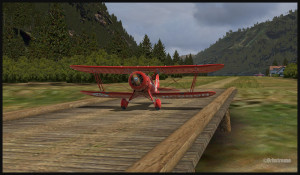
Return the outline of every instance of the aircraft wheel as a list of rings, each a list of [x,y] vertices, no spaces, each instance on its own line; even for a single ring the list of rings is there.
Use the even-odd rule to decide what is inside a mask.
[[[161,108],[161,100],[160,99],[156,99],[155,102],[155,108],[156,110],[160,110]]]
[[[121,101],[121,108],[125,110],[127,107],[129,102],[125,99],[123,98]]]

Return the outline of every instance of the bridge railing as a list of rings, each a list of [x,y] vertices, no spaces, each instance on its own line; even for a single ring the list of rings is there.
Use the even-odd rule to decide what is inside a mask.
[[[139,160],[136,162],[125,171],[130,172],[171,172],[172,170],[177,164],[184,155],[187,150],[191,147],[197,137],[203,130],[216,113],[234,91],[236,91],[236,88],[232,87],[226,90],[198,113],[190,119],[163,141],[155,147]]]

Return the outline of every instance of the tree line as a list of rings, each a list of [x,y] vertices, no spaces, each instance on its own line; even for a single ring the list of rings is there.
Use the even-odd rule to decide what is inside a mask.
[[[284,60],[288,63],[295,63],[298,58],[297,54],[298,50],[297,38],[298,28],[297,26],[298,20],[297,10],[291,11],[286,15],[281,15],[278,17],[275,16],[272,21],[267,21],[260,23],[258,23],[251,27],[246,29],[242,29],[235,31],[230,30],[225,36],[217,41],[208,48],[200,52],[193,57],[196,64],[204,64],[221,63],[225,64],[225,67],[219,71],[212,73],[215,75],[251,75],[263,72],[271,66],[274,61],[281,65]]]
[[[4,23],[3,30],[3,82],[51,81],[82,82],[94,82],[93,75],[73,70],[68,66],[73,65],[85,65],[122,66],[173,65],[189,65],[194,63],[191,54],[184,59],[180,57],[177,49],[172,56],[166,52],[165,47],[160,39],[153,46],[149,38],[146,34],[141,42],[135,48],[126,38],[125,31],[115,28],[108,28],[111,32],[111,38],[106,45],[100,44],[96,35],[84,31],[81,33],[70,33],[65,17],[65,12],[60,3],[51,3],[46,15],[42,15],[40,12],[36,11],[31,3],[4,3],[3,14]],[[104,83],[127,81],[128,75],[101,75]],[[117,22],[116,18],[113,14],[111,22]],[[30,28],[31,33],[26,32],[26,28]],[[166,75],[162,75],[161,79],[166,78]],[[120,20],[117,25],[122,25]],[[103,10],[104,4],[100,4]]]

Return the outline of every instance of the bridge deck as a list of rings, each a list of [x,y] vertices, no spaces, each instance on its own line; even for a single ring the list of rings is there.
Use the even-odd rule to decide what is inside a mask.
[[[224,91],[224,89],[214,89],[218,93],[210,98],[196,99],[186,99],[170,100],[162,99],[162,108],[159,112],[155,110],[152,103],[143,98],[133,100],[125,111],[121,110],[120,105],[120,100],[114,100],[92,105],[70,109],[9,121],[3,123],[3,172],[113,172],[124,171],[172,133],[188,120],[192,117]],[[197,150],[197,145],[202,144],[201,139],[206,135],[200,135],[194,144],[175,168],[174,171],[191,171],[190,164],[196,164],[202,153]],[[210,122],[204,133],[212,127]]]

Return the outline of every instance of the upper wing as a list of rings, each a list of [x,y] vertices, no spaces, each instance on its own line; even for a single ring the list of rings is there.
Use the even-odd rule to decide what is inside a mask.
[[[91,73],[112,74],[129,74],[135,71],[151,72],[167,74],[176,74],[197,73],[204,73],[213,72],[218,70],[224,67],[224,64],[208,64],[204,65],[185,65],[165,66],[94,66],[76,65],[72,65],[70,66],[72,69],[84,72]]]
[[[88,95],[99,97],[114,98],[131,98],[129,97],[133,94],[129,92],[108,92],[92,91],[80,91],[80,92],[85,94]]]
[[[153,93],[152,95],[156,97],[164,98],[168,99],[172,99],[189,98],[199,98],[208,97],[213,95],[217,92],[211,91],[206,91],[204,92],[185,92],[169,93]]]

